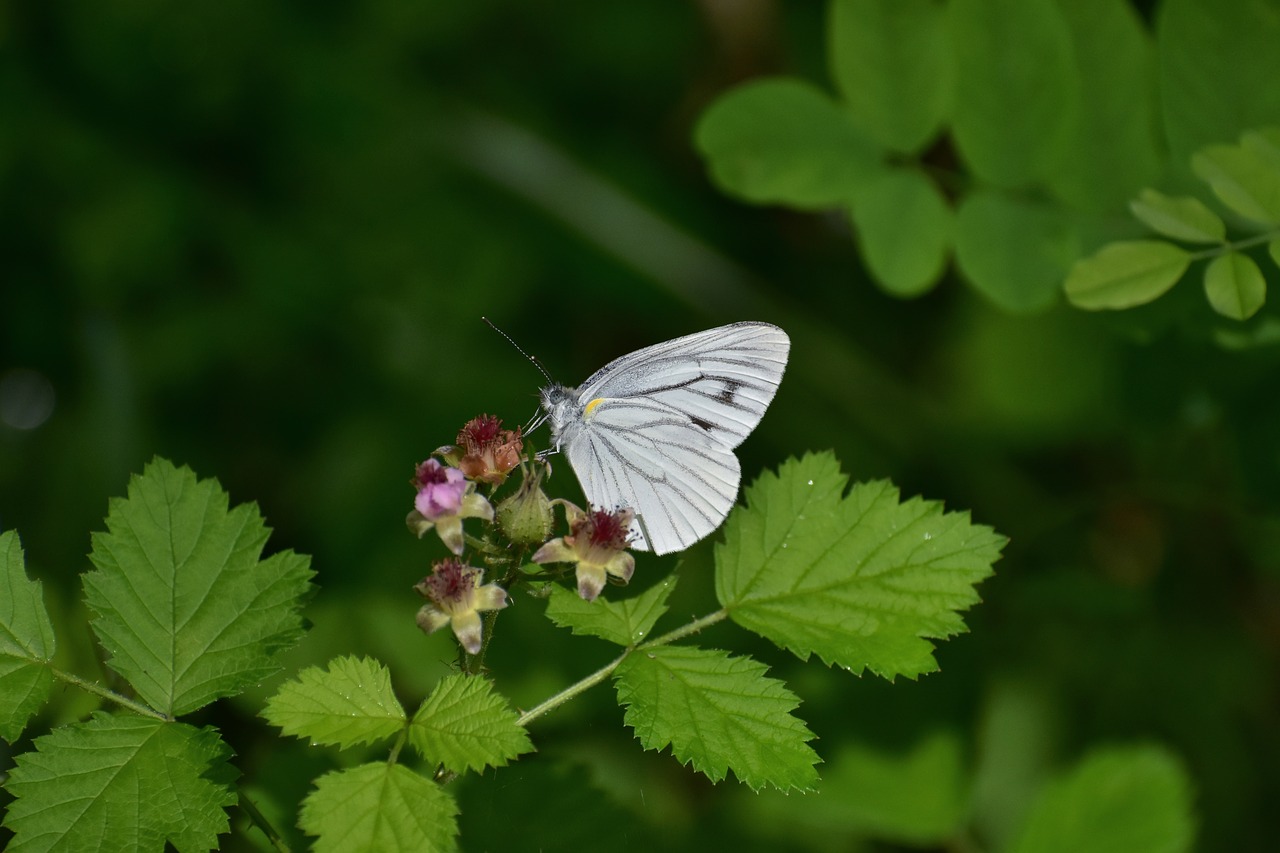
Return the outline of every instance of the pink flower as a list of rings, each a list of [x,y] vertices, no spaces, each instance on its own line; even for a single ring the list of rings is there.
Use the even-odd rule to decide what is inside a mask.
[[[432,633],[449,624],[462,647],[470,654],[478,654],[482,645],[482,623],[478,612],[503,609],[511,602],[505,590],[495,584],[480,585],[484,574],[481,570],[464,565],[456,557],[434,563],[432,573],[416,585],[414,589],[430,601],[417,612],[417,623],[424,632]]]
[[[456,515],[461,507],[466,488],[466,481],[462,471],[456,468],[448,468],[435,459],[428,459],[417,467],[414,480],[419,489],[415,501],[415,507],[426,519],[434,521],[443,516]]]
[[[570,534],[546,543],[531,558],[534,563],[563,562],[575,562],[579,593],[584,600],[591,601],[597,597],[610,576],[625,585],[634,572],[634,558],[627,550],[634,513],[631,509],[624,508],[613,511],[599,510],[584,512],[572,504],[562,501],[570,527]]]
[[[406,519],[409,528],[420,537],[434,527],[447,547],[455,554],[461,554],[465,543],[462,524],[464,518],[477,517],[492,521],[494,512],[492,506],[482,497],[474,493],[474,484],[468,483],[460,470],[442,465],[438,460],[429,459],[416,467],[413,483],[417,489],[415,508]]]

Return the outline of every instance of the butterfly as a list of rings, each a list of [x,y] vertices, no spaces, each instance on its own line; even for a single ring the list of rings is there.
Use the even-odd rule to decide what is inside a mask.
[[[733,451],[755,429],[775,394],[787,364],[791,340],[781,328],[764,322],[738,322],[649,346],[611,361],[575,389],[553,383],[541,390],[542,421],[549,421],[554,449],[565,453],[591,506],[610,510],[628,506],[636,512],[631,547],[660,554],[683,550],[718,529],[736,501],[741,478],[740,463]]]

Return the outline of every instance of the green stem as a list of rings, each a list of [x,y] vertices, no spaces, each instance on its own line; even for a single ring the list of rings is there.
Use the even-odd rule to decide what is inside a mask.
[[[263,833],[274,848],[282,853],[290,853],[291,848],[266,817],[261,812],[256,805],[242,790],[239,795],[239,805],[241,809],[248,817],[251,823]]]
[[[617,658],[592,674],[549,698],[520,716],[517,721],[517,725],[524,726],[533,720],[551,711],[604,680],[620,665],[634,649],[628,649]]]
[[[95,683],[87,681],[77,676],[51,667],[51,671],[54,677],[74,685],[88,692],[127,708],[142,716],[146,716],[165,721],[172,721],[173,718],[153,709],[146,705],[128,698]]]
[[[517,724],[522,726],[564,704],[609,677],[628,656],[635,652],[671,643],[698,632],[727,618],[729,611],[722,609],[687,624],[668,633],[626,650],[615,659],[598,670],[527,711],[518,718]]]
[[[1235,241],[1224,241],[1221,245],[1217,245],[1198,251],[1190,253],[1190,260],[1200,260],[1219,256],[1229,251],[1239,251],[1270,242],[1280,236],[1280,230],[1271,231]]]

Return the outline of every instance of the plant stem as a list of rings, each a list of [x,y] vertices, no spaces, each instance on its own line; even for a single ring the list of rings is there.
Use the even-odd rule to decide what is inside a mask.
[[[57,678],[74,685],[86,691],[127,708],[140,715],[150,717],[164,721],[172,721],[172,718],[141,703],[137,702],[95,683],[87,681],[75,675],[50,667],[52,674]]]
[[[241,809],[248,817],[251,823],[263,833],[274,848],[282,853],[290,853],[291,848],[266,817],[261,812],[256,805],[242,790],[239,794],[239,805]]]
[[[615,659],[598,670],[522,714],[517,721],[518,725],[525,726],[533,720],[551,711],[604,680],[632,653],[668,644],[700,631],[728,617],[728,611],[723,609],[695,620],[668,633],[626,650]]]

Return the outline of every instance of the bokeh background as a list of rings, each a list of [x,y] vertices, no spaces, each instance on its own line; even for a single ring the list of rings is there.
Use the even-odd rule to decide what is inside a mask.
[[[772,410],[741,452],[746,479],[804,450],[833,448],[853,479],[890,478],[907,493],[942,500],[1012,538],[962,636],[939,646],[940,673],[894,684],[803,665],[723,624],[705,642],[757,655],[793,687],[828,762],[844,748],[901,753],[938,734],[955,740],[975,796],[989,801],[977,839],[1007,837],[1025,810],[1030,785],[1101,743],[1163,743],[1189,768],[1204,849],[1267,849],[1280,773],[1277,678],[1280,643],[1280,400],[1275,348],[1224,353],[1196,335],[1150,334],[1064,307],[1031,317],[1006,316],[953,280],[914,302],[884,296],[864,276],[845,218],[743,206],[714,189],[690,141],[700,111],[735,82],[781,70],[825,85],[822,4],[710,0],[680,3],[204,2],[17,0],[0,7],[0,525],[17,531],[57,614],[63,663],[91,676],[100,671],[77,598],[91,531],[147,460],[159,454],[220,481],[236,502],[256,501],[275,532],[269,547],[310,553],[320,589],[309,612],[315,628],[288,665],[320,664],[336,653],[375,654],[391,665],[403,698],[417,700],[452,663],[450,640],[417,632],[412,587],[442,550],[405,532],[412,467],[480,411],[520,424],[535,411],[540,374],[479,318],[487,315],[568,385],[636,347],[737,319],[771,320],[792,333],[792,363]],[[465,849],[624,849],[656,836],[666,848],[860,849],[860,835],[798,822],[729,781],[715,788],[665,755],[642,754],[605,687],[533,726],[539,753],[460,788]],[[537,601],[520,601],[499,623],[491,674],[525,708],[605,661],[609,649],[547,625]],[[247,785],[283,829],[313,776],[346,758],[278,740],[256,716],[264,691],[204,712],[236,748]],[[710,541],[679,559],[641,558],[636,583],[681,564],[677,617],[712,609]],[[85,700],[64,692],[41,719],[45,726],[86,712]],[[561,465],[552,490],[571,497],[577,486]]]

